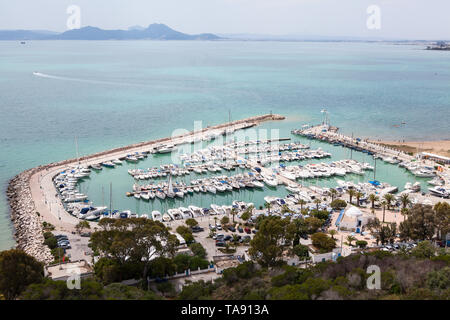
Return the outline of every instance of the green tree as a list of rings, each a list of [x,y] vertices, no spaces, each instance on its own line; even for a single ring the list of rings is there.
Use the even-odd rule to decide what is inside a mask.
[[[356,240],[356,238],[354,236],[348,235],[346,239],[348,244],[350,245],[348,246],[352,246],[352,242]]]
[[[309,257],[309,249],[307,246],[300,244],[299,244],[293,247],[293,254],[294,254],[300,258],[302,260],[307,259],[305,258]]]
[[[228,224],[230,221],[230,220],[227,216],[223,216],[221,220],[221,224],[224,225]]]
[[[332,249],[336,247],[336,243],[335,240],[329,237],[324,233],[320,232],[311,235],[312,244],[322,253],[330,252]]]
[[[368,242],[364,240],[357,240],[355,244],[357,244],[355,245],[361,248],[365,248],[367,246]]]
[[[245,221],[248,221],[250,219],[251,215],[249,211],[250,210],[245,210],[242,214],[240,218]]]
[[[319,211],[319,206],[321,202],[322,201],[318,198],[317,198],[313,200],[315,201],[314,202],[316,205],[316,210]]]
[[[232,208],[231,212],[233,224],[235,223],[235,217],[237,213],[237,209],[236,208]]]
[[[324,221],[315,217],[309,217],[305,219],[305,221],[308,227],[308,233],[311,234],[316,232],[323,226],[324,222]]]
[[[299,199],[297,203],[299,206],[300,204],[300,210],[303,211],[303,207],[306,203],[307,202],[303,199]]]
[[[431,206],[427,205],[422,205],[418,204],[413,207],[409,212],[408,219],[400,223],[400,234],[402,239],[423,240],[431,240],[435,234],[437,228],[436,221],[436,215],[434,211]]]
[[[343,209],[347,206],[347,202],[345,200],[339,199],[334,199],[330,204],[331,208],[335,210],[339,210]]]
[[[76,230],[79,234],[83,232],[84,229],[90,229],[90,225],[88,221],[84,220],[83,220],[79,222],[75,227]]]
[[[397,228],[396,223],[391,223],[385,224],[380,222],[378,218],[374,218],[374,219],[369,220],[367,224],[366,223],[366,228],[370,230],[371,234],[375,237],[377,244],[381,242],[381,244],[391,243],[395,240],[397,232]]]
[[[349,203],[352,204],[352,198],[356,195],[356,191],[355,190],[351,188],[352,189],[348,189],[347,192],[349,196]]]
[[[435,216],[435,225],[437,230],[438,238],[440,239],[444,239],[445,235],[450,232],[450,204],[447,202],[439,202],[434,206]]]
[[[179,243],[175,235],[171,234],[164,224],[160,222],[147,219],[131,218],[131,219],[102,219],[101,221],[103,230],[94,232],[90,239],[90,245],[93,250],[102,257],[106,257],[115,260],[122,266],[127,262],[135,262],[136,265],[142,265],[142,278],[147,279],[150,264],[152,259],[156,256],[173,256],[175,252],[175,248]],[[189,228],[183,226],[183,228],[190,230]],[[109,221],[103,222],[105,220]]]
[[[400,201],[402,204],[402,208],[405,209],[406,209],[407,205],[411,203],[411,201],[408,194],[406,193],[405,193],[400,196]]]
[[[369,200],[371,203],[371,208],[374,209],[375,207],[375,202],[379,200],[379,197],[376,195],[372,193],[372,194],[369,195]]]
[[[390,193],[385,193],[383,197],[386,202],[386,203],[388,210],[390,210],[393,202],[394,200],[394,196]]]
[[[204,258],[207,256],[207,253],[204,247],[199,243],[193,243],[189,245],[190,250],[191,250],[194,255],[199,257],[203,259]]]
[[[251,241],[250,246],[249,253],[252,258],[260,263],[262,266],[271,267],[279,263],[283,253],[283,248],[281,244],[286,240],[286,230],[289,223],[289,219],[282,219],[277,216],[269,216],[262,220],[259,225],[259,230]]]
[[[435,256],[436,250],[434,246],[431,241],[422,241],[418,243],[417,247],[416,247],[411,250],[411,254],[416,257],[418,258],[425,259],[429,259]]]
[[[334,240],[335,240],[334,236],[337,234],[337,230],[332,229],[327,232],[332,236],[330,237]]]
[[[24,251],[16,249],[9,250],[0,252],[0,293],[8,300],[12,300],[16,298],[25,290],[28,285],[41,282],[43,278],[43,265],[33,257],[25,253]]]
[[[187,218],[185,222],[187,226],[192,227],[196,226],[198,225],[198,221],[197,220],[192,218]]]
[[[381,203],[383,210],[383,224],[385,221],[385,212],[387,204],[387,201],[383,200]]]
[[[364,194],[358,191],[359,192],[356,192],[355,196],[357,200],[356,206],[357,205],[359,208],[360,204],[360,200],[364,195]]]
[[[188,244],[193,242],[194,240],[194,236],[193,238],[192,230],[189,228],[181,225],[176,228],[176,232],[182,236],[186,242]]]
[[[336,189],[332,188],[329,191],[331,198],[331,202],[333,202],[336,197],[338,193]]]

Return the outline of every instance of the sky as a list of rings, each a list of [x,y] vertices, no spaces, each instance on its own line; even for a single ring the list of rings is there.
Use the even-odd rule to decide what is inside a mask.
[[[247,34],[364,37],[395,39],[450,39],[450,0],[444,0],[31,0],[0,0],[0,29],[16,29],[66,31],[69,15],[66,11],[70,5],[77,5],[80,9],[81,27],[94,26],[106,29],[124,29],[136,25],[147,26],[152,23],[163,23],[178,31],[193,34],[208,32],[219,34]],[[371,5],[375,5],[379,10],[376,17],[366,11]],[[368,18],[372,21],[370,30],[367,26]],[[373,28],[375,17],[379,28]]]

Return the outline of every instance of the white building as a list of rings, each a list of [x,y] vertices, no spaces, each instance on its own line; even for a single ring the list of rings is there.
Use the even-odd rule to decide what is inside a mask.
[[[370,215],[361,211],[361,210],[354,206],[350,206],[349,208],[345,210],[345,211],[340,219],[337,224],[339,230],[357,232],[355,233],[360,233],[362,228],[366,225],[369,220],[374,217]]]

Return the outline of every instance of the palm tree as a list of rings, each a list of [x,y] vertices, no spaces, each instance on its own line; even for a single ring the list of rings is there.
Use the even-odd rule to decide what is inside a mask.
[[[270,216],[270,210],[272,206],[272,204],[268,202],[267,202],[263,205],[268,209],[268,213]]]
[[[331,197],[331,201],[334,201],[335,196],[336,198],[337,193],[338,193],[336,189],[332,188],[329,190],[329,192]]]
[[[407,193],[405,193],[400,196],[400,200],[402,204],[402,208],[405,209],[410,202],[411,204],[411,199],[410,201],[409,196]]]
[[[359,206],[360,202],[360,197],[361,199],[364,195],[364,194],[360,192],[356,192],[356,195],[355,195],[357,199],[357,206]]]
[[[331,230],[330,230],[327,232],[331,235],[332,239],[334,239],[334,235],[338,234],[337,233],[337,231],[333,229]]]
[[[235,215],[237,214],[237,210],[236,208],[232,208],[231,212],[230,212],[232,216],[232,219],[234,225],[235,219]]]
[[[386,200],[383,200],[381,203],[381,204],[383,208],[383,224],[385,221],[385,211],[387,203]]]
[[[379,200],[379,197],[374,194],[370,194],[369,197],[370,202],[371,200],[372,205],[372,209],[374,209],[375,203],[375,202]]]
[[[394,196],[392,194],[388,193],[387,193],[382,197],[385,199],[388,209],[389,210],[390,210],[392,203],[394,199]]]
[[[349,196],[349,201],[351,205],[352,203],[352,201],[353,195],[354,197],[356,193],[354,189],[348,189],[347,192]]]
[[[301,211],[303,211],[303,205],[307,204],[306,203],[306,201],[302,199],[299,199],[297,203],[298,204],[301,206]]]
[[[353,236],[349,235],[346,239],[349,245],[352,246],[352,242],[356,240],[357,239]]]
[[[318,212],[319,210],[319,205],[321,202],[322,201],[318,198],[317,197],[314,201],[314,203],[316,204],[316,208]]]
[[[402,208],[401,210],[401,214],[402,214],[404,218],[404,222],[406,219],[407,214],[408,216],[409,210],[408,208]]]

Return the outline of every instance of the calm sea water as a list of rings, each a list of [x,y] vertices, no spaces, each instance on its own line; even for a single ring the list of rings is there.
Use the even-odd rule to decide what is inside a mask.
[[[0,173],[1,192],[0,203],[0,250],[13,246],[12,233],[4,191],[9,179],[21,171],[34,166],[75,156],[74,136],[78,138],[79,150],[82,155],[132,143],[170,135],[175,128],[193,129],[195,120],[202,120],[204,126],[227,121],[230,110],[232,119],[236,119],[270,112],[279,113],[289,117],[286,121],[263,124],[262,128],[279,128],[281,137],[290,137],[290,130],[306,123],[318,123],[321,119],[320,109],[326,108],[329,112],[331,123],[342,128],[342,132],[362,137],[421,140],[449,138],[450,78],[450,55],[446,52],[425,51],[421,46],[363,43],[218,42],[97,41],[34,41],[21,46],[19,42],[1,41],[0,46]],[[95,173],[81,186],[96,204],[109,203],[109,182],[113,183],[113,206],[118,209],[129,209],[140,213],[181,203],[138,202],[133,198],[125,198],[124,193],[131,190],[133,181],[125,170],[135,165],[126,165],[122,168]],[[245,191],[240,194],[229,194],[212,198],[195,196],[184,202],[204,206],[212,202],[225,204],[236,198],[261,204],[264,191]],[[413,181],[413,177],[396,167],[378,163],[377,179],[403,186],[406,181]],[[312,141],[312,147],[320,147],[333,153],[332,160],[350,157],[347,150]],[[136,165],[143,168],[171,161],[163,156],[149,159]],[[311,181],[319,185],[332,185],[336,183],[332,180]],[[354,152],[354,159],[370,161],[368,157]],[[270,193],[285,194],[284,187]],[[372,177],[368,174],[365,178],[352,177],[364,181]],[[406,121],[404,127],[393,126]]]

